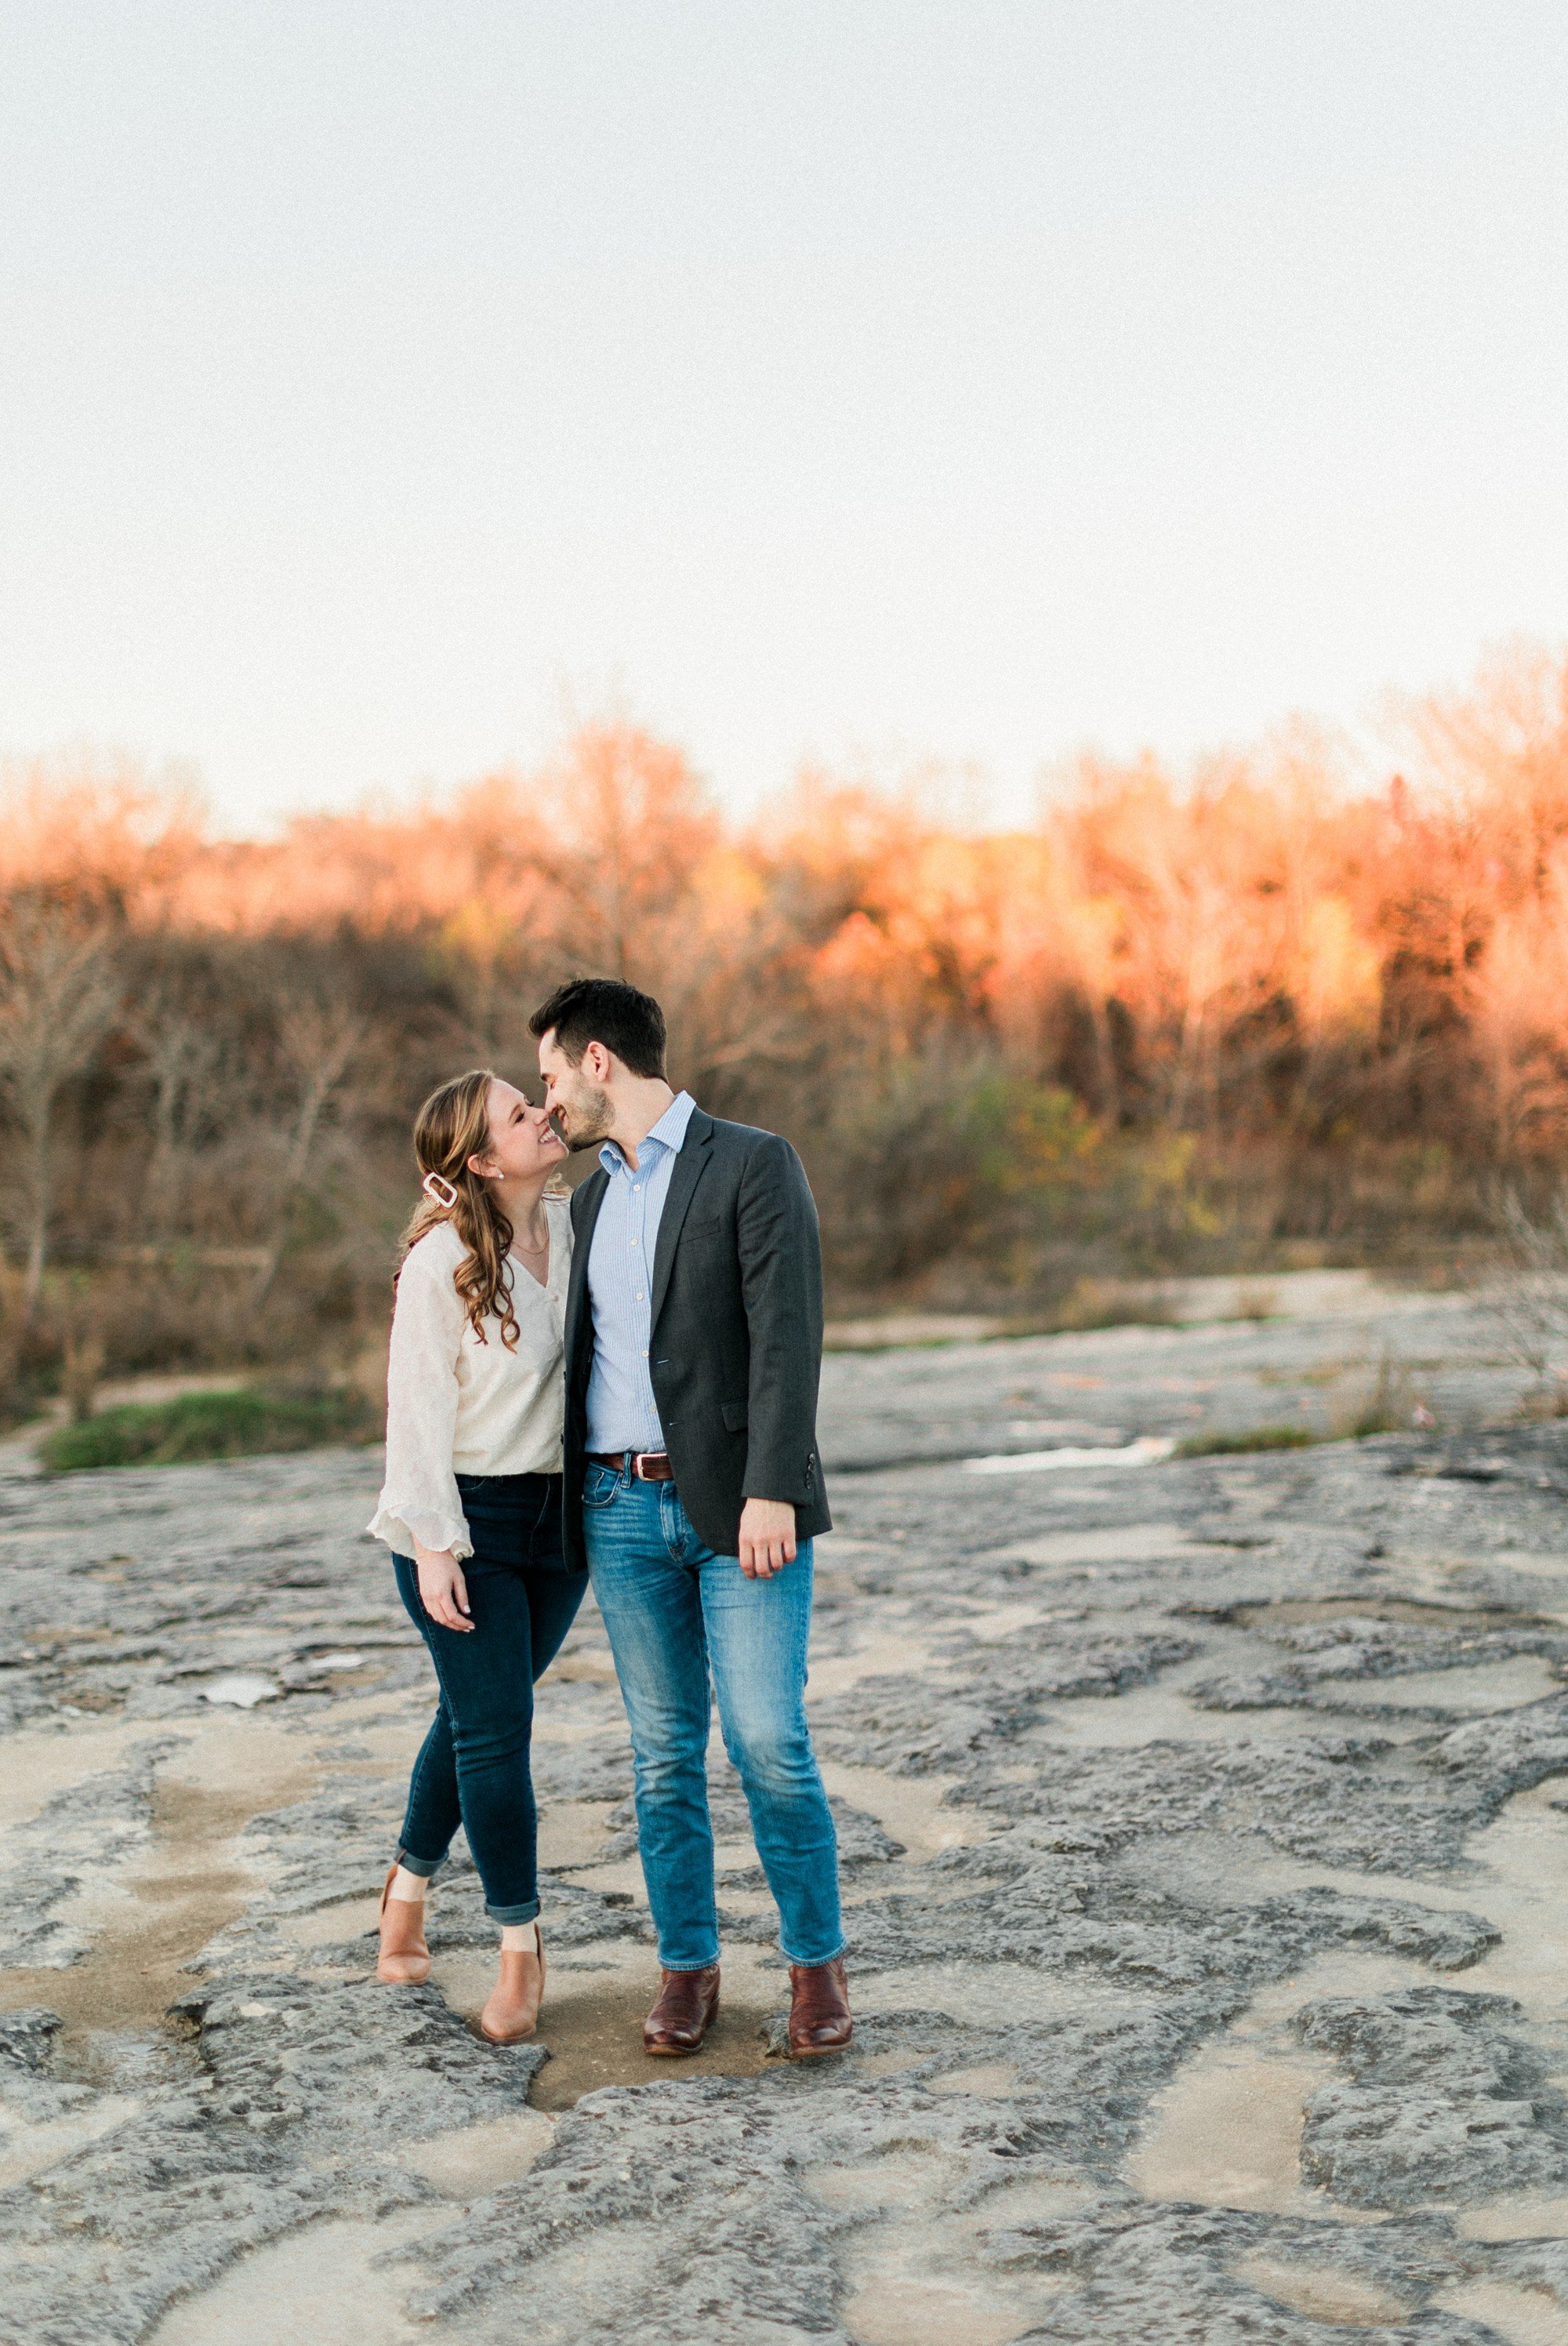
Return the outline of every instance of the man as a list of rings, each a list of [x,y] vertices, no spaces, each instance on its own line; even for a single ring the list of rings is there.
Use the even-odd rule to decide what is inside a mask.
[[[599,1146],[600,1166],[573,1198],[575,1248],[566,1309],[565,1547],[568,1562],[589,1566],[631,1724],[641,1860],[659,1943],[662,1989],[644,2025],[645,2049],[661,2056],[696,2054],[718,2005],[719,1953],[706,1767],[712,1676],[725,1742],[747,1793],[756,1844],[780,1914],[780,1944],[791,1968],[790,2052],[802,2057],[836,2051],[850,2042],[834,1830],[803,1711],[814,1535],[830,1527],[814,1431],[822,1332],[820,1241],[814,1204],[796,1152],[780,1137],[710,1117],[664,1079],[665,1022],[657,1003],[623,982],[579,978],[562,986],[532,1016],[549,1110],[573,1150]]]

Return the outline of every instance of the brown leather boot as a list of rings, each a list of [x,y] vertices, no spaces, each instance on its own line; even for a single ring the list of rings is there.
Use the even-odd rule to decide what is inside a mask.
[[[431,1958],[423,1933],[424,1902],[390,1898],[391,1887],[398,1869],[395,1862],[389,1871],[382,1890],[380,1912],[380,1945],[377,1967],[377,1979],[387,1984],[423,1984],[429,1977]]]
[[[644,2052],[655,2056],[686,2056],[699,2051],[716,2013],[719,1997],[720,1972],[718,1965],[694,1971],[662,1971],[662,1990],[643,2025]]]
[[[839,1957],[823,1965],[790,1966],[791,2004],[789,2025],[789,2045],[792,2057],[813,2057],[846,2048],[852,2039],[852,2019],[848,2002],[844,1958]]]
[[[545,1966],[539,1924],[535,1923],[535,1950],[501,1950],[498,1983],[479,2016],[479,2032],[494,2044],[509,2045],[526,2041],[534,2036],[545,1986]]]

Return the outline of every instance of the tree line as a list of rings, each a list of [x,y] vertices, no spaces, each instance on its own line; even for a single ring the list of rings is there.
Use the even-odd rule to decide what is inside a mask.
[[[680,749],[627,723],[584,726],[545,771],[492,775],[439,801],[296,819],[270,842],[217,838],[192,801],[133,773],[56,761],[8,767],[0,829],[0,1113],[4,1114],[6,1360],[19,1375],[259,1360],[339,1362],[378,1339],[412,1178],[407,1128],[419,1098],[443,1075],[477,1061],[528,1075],[527,1012],[568,971],[612,972],[656,991],[670,1016],[672,1075],[716,1111],[780,1128],[801,1148],[821,1209],[831,1298],[840,1310],[900,1299],[1050,1311],[1084,1273],[1422,1255],[1484,1225],[1499,1184],[1553,1188],[1568,1117],[1568,664],[1517,651],[1461,691],[1406,710],[1400,770],[1359,781],[1331,740],[1298,728],[1176,776],[1156,760],[1082,760],[1046,791],[1037,823],[1002,833],[956,824],[917,786],[895,792],[815,772],[755,821],[728,821]]]

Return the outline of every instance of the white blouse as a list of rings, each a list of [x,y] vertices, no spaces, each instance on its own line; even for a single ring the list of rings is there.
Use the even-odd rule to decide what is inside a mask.
[[[416,1540],[432,1552],[450,1549],[460,1560],[473,1554],[455,1474],[559,1474],[563,1466],[565,1310],[572,1243],[568,1198],[546,1196],[550,1245],[547,1283],[543,1287],[514,1256],[510,1262],[512,1304],[519,1332],[514,1351],[504,1343],[500,1318],[487,1314],[482,1343],[457,1291],[454,1276],[467,1251],[450,1221],[434,1224],[409,1251],[399,1278],[390,1344],[385,1477],[378,1508],[367,1529],[402,1556],[413,1556]]]

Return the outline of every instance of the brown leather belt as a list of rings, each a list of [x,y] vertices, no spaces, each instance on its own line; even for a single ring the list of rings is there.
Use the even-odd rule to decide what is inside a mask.
[[[585,1454],[587,1462],[609,1468],[618,1473],[628,1472],[633,1479],[655,1482],[670,1482],[674,1480],[674,1470],[667,1453],[623,1453],[619,1454]]]

